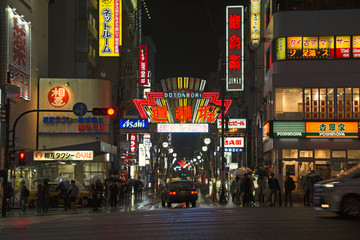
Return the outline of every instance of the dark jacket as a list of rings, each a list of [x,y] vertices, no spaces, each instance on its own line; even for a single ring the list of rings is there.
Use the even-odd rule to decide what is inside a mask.
[[[286,178],[286,179],[284,183],[284,187],[285,191],[290,191],[294,190],[293,188],[295,184],[295,183],[291,177],[290,177]]]
[[[278,182],[277,178],[269,178],[268,181],[268,185],[271,191],[272,190],[279,190],[280,188],[279,182]]]

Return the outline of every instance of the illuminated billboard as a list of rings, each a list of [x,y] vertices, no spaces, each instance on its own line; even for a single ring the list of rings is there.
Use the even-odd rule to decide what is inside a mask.
[[[226,9],[226,73],[226,91],[244,91],[244,27],[244,11],[243,6],[227,6]]]
[[[360,36],[356,35],[352,36],[348,35],[349,36],[292,36],[275,39],[275,60],[298,59],[353,59],[360,58]]]
[[[122,0],[99,0],[99,57],[115,57],[119,56],[119,48],[122,44]]]
[[[358,138],[358,122],[306,122],[306,138]]]
[[[89,160],[93,160],[94,155],[93,151],[34,151],[33,156],[33,160],[36,161],[67,161],[78,161]]]
[[[220,109],[221,105],[221,99],[219,99],[220,94],[217,92],[203,92],[206,82],[206,80],[184,77],[166,79],[162,83],[164,92],[146,92],[146,99],[134,99],[133,101],[139,112],[141,118],[148,119],[150,123],[215,123],[217,119],[221,119],[221,113]],[[232,103],[232,99],[224,99],[225,115]]]
[[[8,29],[7,27],[8,35],[7,43],[8,49],[8,58],[8,68],[10,84],[16,86],[20,88],[20,97],[26,100],[31,100],[31,77],[31,29],[30,24],[23,19],[23,17],[17,14],[14,9],[7,7],[7,15]]]
[[[270,122],[267,122],[263,125],[262,129],[263,127],[262,131],[263,141],[269,140],[270,138]]]
[[[250,13],[251,14],[250,21],[250,29],[251,33],[250,40],[253,41],[255,40],[260,41],[261,20],[261,1],[259,0],[251,0]]]
[[[200,123],[193,123],[195,124],[187,123],[173,123],[169,124],[163,123],[165,124],[160,123],[158,124],[157,125],[157,132],[160,133],[207,133],[209,132],[209,128],[208,124]]]
[[[138,75],[139,79],[139,85],[147,85],[148,83],[148,72],[147,53],[147,45],[140,45],[139,48],[139,71]]]
[[[228,124],[228,128],[231,129],[246,129],[246,119],[229,119]],[[217,121],[217,128],[220,129],[221,129],[222,121],[223,120],[219,119]],[[225,123],[226,125],[226,120]]]
[[[276,121],[274,122],[273,123],[273,137],[276,138],[305,138],[305,122],[296,122]]]

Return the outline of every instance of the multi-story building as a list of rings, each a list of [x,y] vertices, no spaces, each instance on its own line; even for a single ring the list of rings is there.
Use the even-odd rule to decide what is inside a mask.
[[[258,111],[261,116],[264,160],[262,165],[270,166],[280,179],[289,171],[300,187],[303,177],[313,170],[326,179],[337,176],[343,171],[360,162],[360,145],[358,133],[360,114],[359,98],[360,90],[360,33],[357,26],[357,20],[360,15],[360,6],[359,1],[345,0],[338,1],[312,0],[263,0],[262,5],[262,13],[264,28],[262,49],[258,50],[264,52],[264,69],[263,104],[259,107]]]

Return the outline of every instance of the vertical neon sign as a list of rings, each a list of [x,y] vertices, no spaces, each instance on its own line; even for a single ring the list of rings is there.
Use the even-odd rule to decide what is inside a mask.
[[[244,35],[243,6],[227,6],[226,9],[226,91],[244,91],[244,66],[243,62],[244,58],[244,45],[243,47],[244,39]]]
[[[139,74],[138,72],[139,80],[139,85],[147,85],[148,83],[148,73],[147,54],[147,45],[140,45],[139,48]]]

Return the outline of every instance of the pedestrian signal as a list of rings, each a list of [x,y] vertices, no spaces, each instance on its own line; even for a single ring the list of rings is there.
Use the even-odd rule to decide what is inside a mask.
[[[110,116],[114,116],[116,112],[114,108],[93,108],[92,110],[92,114],[96,116],[97,115],[103,115]]]

